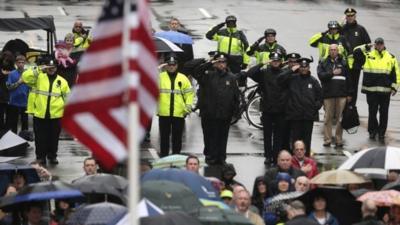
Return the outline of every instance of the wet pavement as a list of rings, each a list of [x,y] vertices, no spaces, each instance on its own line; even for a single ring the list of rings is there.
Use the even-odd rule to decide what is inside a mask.
[[[177,17],[190,32],[195,40],[194,48],[196,57],[205,57],[208,51],[216,49],[216,43],[205,39],[204,34],[213,26],[224,21],[226,16],[232,14],[238,16],[238,27],[244,30],[250,45],[262,35],[265,29],[271,27],[278,31],[277,40],[290,52],[296,51],[307,57],[311,55],[317,58],[317,49],[309,47],[307,41],[313,34],[326,30],[326,23],[331,20],[342,20],[344,8],[351,6],[356,8],[358,12],[357,16],[359,23],[366,27],[372,39],[382,35],[390,52],[400,58],[400,29],[399,1],[359,1],[355,0],[343,1],[323,1],[311,0],[303,1],[297,0],[275,1],[250,0],[246,1],[234,0],[207,0],[201,1],[175,0],[173,1],[151,1],[152,11],[152,26],[157,32],[166,27],[166,23],[172,16]],[[0,12],[3,17],[21,17],[25,14],[30,16],[47,15],[54,15],[58,39],[63,38],[66,33],[70,32],[73,22],[77,19],[83,20],[84,25],[93,26],[103,1],[31,1],[16,0],[12,1],[0,1]],[[227,161],[234,164],[238,173],[236,178],[251,190],[254,178],[264,173],[264,167],[262,131],[248,125],[243,119],[231,127],[228,145],[228,157]],[[72,140],[61,140],[59,154],[60,164],[49,169],[62,179],[69,181],[82,175],[82,160],[91,154],[78,143]],[[336,168],[347,157],[333,148],[322,148],[322,122],[317,122],[314,127],[312,145],[312,150],[322,169]],[[365,96],[360,94],[357,106],[361,117],[361,126],[355,135],[344,134],[345,145],[343,149],[352,153],[365,147],[378,146],[379,142],[370,142],[366,129],[368,113]],[[187,120],[183,148],[183,152],[202,156],[203,142],[199,117],[193,113]],[[389,124],[386,141],[387,145],[400,146],[400,93],[391,100],[389,119]],[[44,48],[45,32],[31,32],[17,33],[5,35],[3,31],[0,35],[0,46],[4,44],[5,40],[18,37],[35,46]],[[158,125],[156,117],[153,123],[151,134],[151,144],[143,147],[142,157],[149,158],[154,158],[154,151],[148,151],[149,148],[158,149]],[[35,156],[31,147],[29,155],[21,160],[25,162],[31,162]],[[315,75],[316,62],[312,67],[312,71]],[[319,118],[323,118],[323,110],[321,109]]]

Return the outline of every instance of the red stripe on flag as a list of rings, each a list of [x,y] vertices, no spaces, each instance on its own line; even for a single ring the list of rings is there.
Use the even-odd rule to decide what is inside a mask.
[[[114,65],[97,69],[88,71],[83,73],[80,73],[78,83],[81,84],[91,83],[95,81],[99,81],[113,78],[122,76],[122,66],[121,64],[117,64],[115,65]]]
[[[77,113],[86,112],[96,113],[101,112],[107,109],[120,107],[123,103],[123,93],[120,93],[122,94],[111,96],[106,97],[99,99],[95,99],[87,101],[77,103],[69,104],[68,105],[65,110],[65,116],[69,116],[69,114],[73,114]]]
[[[95,40],[92,42],[91,42],[89,47],[87,51],[87,53],[93,53],[100,52],[113,48],[120,47],[122,42],[122,33],[118,33],[118,34],[108,37]]]

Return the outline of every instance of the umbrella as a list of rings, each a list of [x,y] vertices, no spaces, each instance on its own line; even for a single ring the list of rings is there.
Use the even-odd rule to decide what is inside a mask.
[[[234,211],[230,209],[221,209],[217,207],[214,207],[210,206],[208,207],[203,207],[191,213],[191,215],[200,220],[201,224],[206,225],[250,225],[252,224],[248,219]]]
[[[143,225],[188,225],[186,224],[195,225],[203,225],[198,220],[183,212],[168,212],[163,215],[151,217],[140,218],[140,224]],[[116,225],[130,225],[132,224],[128,222],[130,221],[126,221],[126,223],[119,223]]]
[[[201,199],[201,198],[199,199],[203,206],[213,206],[223,209],[230,209],[230,207],[223,202],[221,201],[217,201],[213,200]]]
[[[381,188],[381,190],[395,190],[400,191],[400,179],[396,179],[398,180],[388,183]]]
[[[75,185],[80,185],[78,184],[88,182],[93,183],[91,182],[98,184],[96,185],[104,184],[108,185],[116,189],[121,192],[127,189],[128,183],[127,179],[121,176],[110,174],[104,173],[100,173],[98,174],[91,175],[87,176],[84,176],[78,179],[73,181],[74,186]]]
[[[310,183],[313,184],[320,184],[318,185],[325,184],[335,185],[348,184],[357,184],[371,182],[362,176],[351,171],[345,170],[329,170],[331,171],[326,171],[319,174],[312,179],[311,179]]]
[[[373,200],[377,206],[385,206],[389,207],[393,205],[395,203],[395,199],[400,197],[400,193],[399,191],[391,190],[385,190],[381,191],[374,191],[368,192],[360,196],[357,200],[362,202],[368,199]]]
[[[24,156],[26,152],[27,147],[29,146],[27,141],[19,136],[13,133],[12,131],[7,131],[0,139],[0,156]]]
[[[127,213],[127,208],[123,206],[117,204],[106,202],[102,202],[104,203],[99,203],[90,205],[86,205],[82,207],[77,208],[75,212],[71,215],[67,222],[67,225],[79,225],[83,224],[88,225],[107,225],[114,221],[118,218],[120,218]]]
[[[307,212],[310,212],[312,209],[313,201],[316,196],[324,196],[327,201],[327,210],[333,214],[339,220],[339,224],[352,224],[358,222],[361,217],[361,203],[357,201],[353,195],[347,190],[343,188],[333,187],[318,187],[307,192],[303,195],[297,198],[305,204],[307,208]]]
[[[200,202],[194,193],[188,188],[182,184],[164,180],[159,180],[157,181],[147,181],[142,183],[141,188],[141,196],[146,198],[158,206],[165,211],[185,211],[189,212],[201,207],[202,206]]]
[[[156,32],[155,35],[156,37],[160,37],[168,40],[174,43],[179,44],[188,44],[192,45],[193,43],[192,37],[186,34],[181,33],[176,31],[163,31],[161,32]]]
[[[42,182],[31,184],[21,189],[16,195],[0,198],[0,208],[6,207],[5,210],[9,209],[9,207],[17,205],[20,203],[35,201],[43,201],[53,199],[65,199],[70,198],[83,197],[82,193],[78,190],[74,189],[70,184],[64,182],[58,181],[45,181],[47,182]]]
[[[183,50],[170,41],[166,39],[159,37],[153,37],[153,40],[155,44],[156,50],[156,52],[160,53],[171,52],[183,52]]]
[[[167,168],[176,167],[181,168],[185,167],[186,163],[187,155],[178,154],[174,154],[155,160],[152,164],[153,168]],[[200,166],[205,164],[203,163],[205,163],[203,158],[200,158]]]
[[[189,188],[196,194],[198,198],[201,198],[213,200],[220,200],[217,192],[210,182],[203,177],[195,173],[185,170],[177,169],[173,168],[171,169],[153,169],[142,175],[141,181],[158,180],[167,180],[181,183]]]
[[[85,181],[75,182],[71,185],[81,191],[87,198],[88,202],[92,203],[97,202],[101,202],[105,201],[112,202],[125,205],[126,203],[126,198],[124,194],[119,190],[111,185],[107,183],[99,183],[91,181],[83,180]]]
[[[368,149],[363,150],[353,155],[342,164],[338,169],[352,170],[359,173],[374,174],[386,175],[388,170],[393,169],[400,169],[400,148],[388,146],[382,147],[376,147]]]
[[[145,198],[144,198],[139,202],[138,207],[138,216],[140,217],[144,217],[155,216],[164,214],[164,211],[147,199]]]
[[[19,172],[23,174],[26,179],[26,183],[28,184],[35,183],[40,181],[40,179],[37,173],[36,169],[29,165],[16,164],[10,163],[0,163],[0,194],[4,193],[13,175],[17,172]]]

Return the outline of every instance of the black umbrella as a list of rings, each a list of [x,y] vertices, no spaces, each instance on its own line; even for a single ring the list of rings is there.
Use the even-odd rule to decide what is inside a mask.
[[[110,174],[104,173],[100,173],[98,174],[91,175],[87,176],[84,176],[78,179],[73,181],[74,186],[75,185],[79,185],[81,183],[86,183],[88,182],[100,185],[104,184],[114,188],[121,192],[125,190],[128,186],[129,183],[127,179],[121,176]]]
[[[157,53],[174,52],[183,52],[183,50],[179,47],[170,41],[166,39],[158,37],[153,37],[154,45],[155,43],[156,51]]]
[[[76,182],[72,184],[72,186],[80,190],[86,197],[88,203],[93,203],[106,201],[107,202],[112,202],[125,205],[126,203],[126,197],[122,192],[111,185],[107,183],[99,183],[101,184],[91,181],[84,181],[80,182]]]
[[[333,214],[339,221],[339,224],[348,225],[355,223],[359,221],[361,217],[361,202],[356,201],[355,197],[346,189],[334,187],[320,187],[309,191],[297,199],[301,200],[305,204],[307,208],[307,212],[313,211],[312,210],[313,201],[316,196],[322,196],[326,198],[327,204],[327,210]]]
[[[127,208],[123,206],[117,204],[106,202],[102,202],[104,203],[99,203],[95,204],[87,205],[77,208],[75,212],[71,215],[67,222],[68,225],[108,225],[120,218],[127,213]]]
[[[150,217],[146,217],[140,218],[140,224],[143,225],[189,225],[187,224],[194,225],[203,225],[198,220],[183,212],[168,212],[163,215]],[[118,225],[130,225],[129,221],[126,223],[118,223]]]
[[[194,212],[190,214],[195,217],[201,221],[202,225],[252,225],[252,222],[251,222],[246,218],[242,215],[238,214],[236,211],[232,210],[222,209],[217,207],[213,207],[209,206],[210,207],[203,207]]]
[[[11,180],[12,176],[16,173],[20,173],[25,177],[26,181],[27,184],[39,182],[41,180],[40,179],[37,173],[36,169],[29,165],[16,164],[10,163],[0,163],[0,195],[4,194],[8,185]]]

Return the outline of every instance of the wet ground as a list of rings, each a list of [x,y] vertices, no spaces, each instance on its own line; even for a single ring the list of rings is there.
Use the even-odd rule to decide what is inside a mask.
[[[296,51],[307,57],[311,55],[317,58],[317,50],[307,45],[308,40],[313,34],[326,30],[326,25],[329,20],[342,20],[344,9],[351,6],[356,8],[359,23],[365,26],[373,39],[379,36],[383,37],[390,52],[400,58],[400,29],[399,1],[338,1],[297,0],[275,1],[253,0],[244,1],[236,0],[207,0],[201,1],[176,0],[172,1],[151,1],[152,11],[152,25],[156,32],[166,28],[166,22],[173,16],[179,18],[185,27],[195,39],[195,57],[205,57],[207,52],[216,48],[216,44],[204,38],[204,34],[214,25],[224,21],[225,16],[232,14],[238,16],[238,27],[244,30],[251,44],[261,36],[266,28],[275,28],[278,33],[277,40],[290,52]],[[16,0],[12,1],[0,1],[0,12],[3,17],[14,17],[46,15],[54,15],[58,39],[63,38],[66,33],[70,32],[73,22],[77,19],[83,20],[84,25],[93,26],[94,22],[100,11],[102,1],[29,1]],[[228,161],[234,164],[238,173],[236,178],[251,190],[254,177],[263,174],[264,168],[262,154],[263,150],[262,131],[249,126],[244,119],[231,127],[228,145]],[[68,181],[78,177],[82,174],[82,162],[90,153],[78,143],[72,140],[60,140],[60,165],[49,169],[61,178]],[[336,168],[346,157],[334,148],[322,148],[322,122],[317,122],[314,127],[312,146],[312,150],[322,169]],[[366,129],[368,113],[365,96],[360,94],[357,106],[361,117],[361,126],[355,135],[344,134],[345,145],[343,149],[352,153],[362,148],[380,145],[370,141]],[[196,154],[202,156],[203,145],[201,128],[198,116],[193,114],[187,120],[183,152]],[[396,95],[391,101],[388,131],[386,141],[386,145],[400,146],[400,95]],[[18,37],[35,46],[44,48],[45,32],[31,32],[7,34],[1,32],[0,37],[0,46],[7,40]],[[144,147],[141,156],[153,159],[155,151],[148,151],[149,148],[158,149],[158,126],[156,118],[153,124],[151,135],[151,144]],[[33,148],[30,154],[21,160],[28,162],[33,160]],[[323,118],[323,110],[320,110],[320,118]],[[312,70],[314,73],[316,65],[314,62]]]

